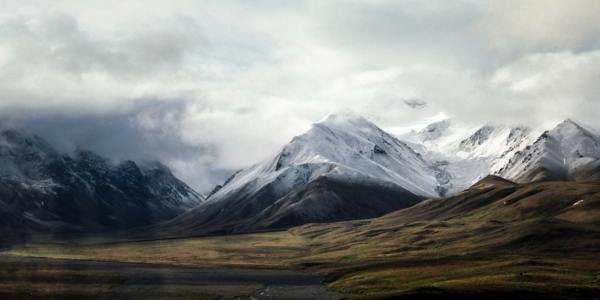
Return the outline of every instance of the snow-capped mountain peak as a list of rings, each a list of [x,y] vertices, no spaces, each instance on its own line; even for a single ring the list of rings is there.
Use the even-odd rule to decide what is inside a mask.
[[[314,125],[305,133],[295,137],[274,157],[240,172],[225,186],[210,197],[211,201],[225,197],[227,193],[242,187],[256,190],[267,184],[276,184],[281,191],[287,191],[295,186],[306,183],[320,176],[344,177],[350,180],[383,180],[400,186],[418,195],[432,196],[437,195],[436,188],[437,182],[430,168],[423,158],[409,146],[384,131],[368,120],[356,114],[345,112],[341,114],[332,114]]]
[[[342,110],[337,112],[328,114],[321,120],[316,122],[315,124],[327,124],[330,126],[359,126],[357,127],[364,126],[375,126],[374,124],[362,116],[350,110]]]
[[[424,159],[433,164],[439,178],[443,178],[445,183],[441,186],[449,193],[458,192],[470,186],[474,183],[504,166],[515,153],[534,141],[535,133],[527,127],[521,126],[512,126],[488,124],[478,127],[446,119],[429,124],[419,131],[414,131],[403,137],[413,142],[412,147],[418,149],[424,154]]]
[[[447,132],[451,125],[451,119],[445,119],[440,121],[432,123],[428,125],[417,133],[419,139],[424,142],[433,141],[437,140],[444,136]]]
[[[387,133],[368,120],[355,114],[345,113],[333,114],[316,123],[306,132],[295,137],[271,158],[238,172],[211,193],[207,201],[184,215],[175,219],[167,225],[175,229],[185,227],[194,232],[209,233],[222,231],[243,232],[268,228],[284,228],[311,222],[336,221],[377,216],[412,205],[424,198],[438,195],[438,181],[434,167],[408,145]]]
[[[480,128],[474,133],[470,136],[460,142],[459,147],[460,150],[466,152],[473,152],[479,147],[489,141],[494,133],[498,133],[502,128],[489,125],[485,125]]]
[[[527,181],[549,179],[575,179],[579,177],[594,177],[600,156],[600,138],[572,120],[568,119],[557,125],[552,129],[541,134],[534,143],[514,155],[507,164],[497,171],[498,175],[518,181]]]
[[[567,151],[566,155],[572,154],[573,151],[585,151],[582,155],[589,154],[593,156],[597,156],[596,145],[597,147],[598,138],[595,134],[570,119],[568,119],[558,124],[558,125],[548,133],[552,136],[563,141],[568,141],[572,143],[564,143],[563,147],[563,151]]]

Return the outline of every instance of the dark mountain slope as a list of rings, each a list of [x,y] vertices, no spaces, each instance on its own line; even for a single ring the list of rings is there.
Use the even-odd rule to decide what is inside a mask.
[[[241,197],[236,201],[227,201],[209,202],[185,214],[154,229],[154,236],[180,236],[252,232],[284,229],[303,224],[316,222],[323,223],[343,220],[360,219],[379,216],[388,212],[411,206],[419,202],[422,198],[392,184],[388,184],[375,181],[369,182],[354,183],[327,177],[321,177],[304,186],[298,187],[277,200],[271,201],[273,193],[269,185],[258,193],[249,197]]]
[[[17,130],[5,130],[0,133],[0,212],[4,217],[0,223],[0,230],[5,240],[31,233],[92,232],[123,229],[150,224],[170,219],[195,206],[203,200],[202,196],[174,177],[170,170],[159,163],[147,163],[140,165],[132,161],[115,164],[89,151],[79,151],[72,155],[65,155],[55,150],[41,138],[26,132]]]

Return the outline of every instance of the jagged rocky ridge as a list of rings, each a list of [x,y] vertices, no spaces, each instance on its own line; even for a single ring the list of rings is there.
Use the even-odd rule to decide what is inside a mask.
[[[24,131],[10,129],[0,131],[0,229],[4,239],[26,235],[30,233],[93,232],[124,229],[151,224],[172,218],[197,205],[203,201],[203,197],[173,175],[168,168],[158,162],[138,163],[131,161],[113,163],[91,151],[79,151],[69,156],[56,150],[40,137]]]
[[[450,120],[446,119],[429,125],[420,131],[404,136],[413,143],[413,147],[423,152],[425,159],[431,161],[438,171],[438,176],[446,177],[447,187],[450,194],[460,191],[490,174],[496,175],[519,182],[528,182],[546,180],[595,180],[599,178],[600,138],[594,133],[571,120],[567,120],[559,124],[555,128],[543,132],[520,126],[486,125],[477,129],[456,127]]]
[[[440,182],[440,189],[444,190],[446,195],[462,191],[483,178],[504,166],[513,155],[535,140],[535,131],[523,126],[514,126],[488,125],[476,128],[462,125],[447,119],[430,124],[421,130],[412,132],[403,136],[414,148],[423,153],[423,157],[433,165],[439,178],[443,178]]]

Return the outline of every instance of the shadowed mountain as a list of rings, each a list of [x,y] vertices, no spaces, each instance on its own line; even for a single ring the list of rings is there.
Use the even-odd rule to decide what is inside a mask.
[[[140,165],[132,161],[113,163],[89,151],[78,151],[72,155],[66,155],[57,151],[41,138],[23,131],[15,130],[5,130],[0,133],[0,215],[0,230],[3,240],[22,237],[31,233],[94,232],[123,229],[150,224],[172,218],[201,202],[204,198],[175,177],[168,168],[157,162],[149,162]]]
[[[241,197],[237,200],[213,202],[201,206],[154,229],[156,236],[182,236],[212,234],[222,234],[276,230],[286,229],[298,225],[317,222],[321,223],[328,222],[376,217],[395,210],[413,205],[419,202],[422,198],[392,184],[374,181],[370,182],[351,182],[323,176],[316,179],[304,186],[297,187],[279,199],[273,198],[269,188],[249,197]]]

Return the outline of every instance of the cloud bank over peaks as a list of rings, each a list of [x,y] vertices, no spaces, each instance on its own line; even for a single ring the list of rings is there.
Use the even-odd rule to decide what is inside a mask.
[[[441,115],[470,124],[521,124],[536,127],[568,118],[600,128],[596,112],[600,110],[598,81],[600,69],[600,20],[596,17],[600,2],[592,0],[476,1],[298,1],[290,2],[270,1],[126,1],[109,0],[101,2],[64,0],[43,2],[7,0],[0,15],[0,117],[46,133],[65,149],[88,146],[115,157],[155,157],[164,161],[193,186],[203,190],[227,176],[222,175],[264,159],[326,114],[348,107],[396,135],[422,125]]]

